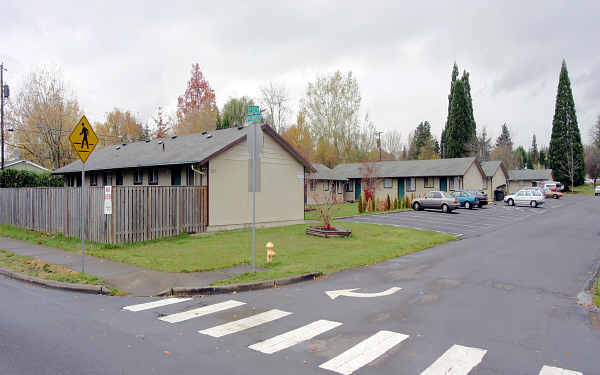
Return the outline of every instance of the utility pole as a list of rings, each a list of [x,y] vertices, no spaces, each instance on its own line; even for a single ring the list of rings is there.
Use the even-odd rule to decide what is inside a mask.
[[[380,135],[384,132],[382,131],[376,131],[375,133],[378,137],[377,144],[378,150],[379,148],[379,161],[383,160],[382,159],[381,146],[381,140]]]
[[[1,148],[1,170],[4,170],[5,165],[4,152],[4,146],[5,142],[4,133],[4,109],[5,89],[4,85],[3,76],[4,68],[3,63],[0,63],[0,114]]]

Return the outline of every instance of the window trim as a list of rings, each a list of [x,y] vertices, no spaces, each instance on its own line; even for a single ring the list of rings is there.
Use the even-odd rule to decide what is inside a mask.
[[[415,192],[416,190],[416,178],[414,177],[409,177],[405,179],[406,191],[409,192]],[[411,183],[412,180],[412,185]]]
[[[433,188],[434,186],[434,178],[432,177],[424,177],[424,188]]]
[[[104,173],[102,179],[102,185],[105,186],[112,186],[112,173],[110,172],[106,172],[108,173]]]
[[[135,169],[134,168],[133,184],[136,185],[142,185],[143,183],[143,178],[144,172],[143,174],[143,169],[139,168]]]
[[[344,184],[343,181],[338,181],[340,180],[336,181],[336,191],[338,194],[342,194],[343,192],[343,188]]]
[[[186,183],[187,186],[195,186],[195,173],[191,166],[188,166],[187,170]]]
[[[158,185],[159,183],[159,169],[157,168],[151,168],[150,170],[149,168],[148,179],[148,185]],[[156,177],[155,181],[154,178],[154,177]]]
[[[323,191],[329,191],[329,182],[330,181],[326,180],[325,181],[323,184]]]
[[[124,181],[124,177],[122,172],[115,172],[115,185],[118,186],[122,186]]]
[[[353,180],[349,180],[345,185],[346,185],[346,187],[345,191],[348,192],[353,192],[354,190],[354,182]]]
[[[393,187],[393,179],[391,178],[384,178],[383,185],[384,188],[387,189],[392,189]],[[388,186],[387,182],[388,183],[389,181],[389,186]]]
[[[97,186],[97,174],[93,173],[91,174],[90,175],[90,186]]]
[[[170,168],[171,178],[171,186],[181,186],[182,184],[182,178],[181,168],[179,167],[172,167],[174,168]],[[178,172],[179,176],[179,184],[175,184],[175,178]],[[158,182],[158,177],[157,180]]]

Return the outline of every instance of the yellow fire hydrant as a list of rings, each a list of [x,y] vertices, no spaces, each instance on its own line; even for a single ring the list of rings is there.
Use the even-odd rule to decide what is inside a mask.
[[[276,254],[276,252],[274,250],[274,245],[272,242],[268,242],[265,246],[267,251],[267,263],[271,263],[273,259],[273,258]]]

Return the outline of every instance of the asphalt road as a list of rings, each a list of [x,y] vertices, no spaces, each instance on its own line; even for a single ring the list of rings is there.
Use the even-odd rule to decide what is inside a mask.
[[[443,366],[445,360],[455,374],[479,374],[538,374],[544,365],[589,374],[600,374],[600,326],[597,316],[577,304],[575,299],[600,259],[600,200],[589,197],[566,197],[560,204],[524,220],[507,220],[505,224],[477,235],[370,267],[338,273],[326,279],[270,290],[193,299],[142,311],[125,311],[122,307],[157,300],[148,298],[91,296],[46,289],[0,278],[0,374],[297,374],[336,374],[322,366],[364,374],[420,374],[430,366]],[[314,338],[297,343],[284,335],[271,349],[280,351],[265,355],[268,345],[247,347],[319,320],[336,322]],[[324,291],[357,288],[356,292],[382,292],[391,287],[403,288],[393,294],[374,298],[340,296],[332,301]],[[187,317],[173,314],[206,307],[214,311],[197,310],[204,315],[176,322]],[[350,361],[345,363],[343,353],[376,334],[362,349],[350,354]],[[429,369],[428,375],[447,373],[440,367]],[[216,305],[225,301],[238,301],[238,307]],[[221,325],[250,317],[235,325]],[[298,342],[308,331],[294,336]],[[467,368],[461,372],[459,362]],[[388,340],[377,340],[385,334]]]

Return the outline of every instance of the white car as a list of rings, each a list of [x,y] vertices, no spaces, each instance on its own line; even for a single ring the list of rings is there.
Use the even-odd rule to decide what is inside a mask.
[[[600,194],[600,185],[598,186],[596,186],[595,189],[595,196],[599,196]]]
[[[543,193],[538,190],[529,189],[524,189],[510,195],[508,195],[504,198],[504,202],[511,206],[527,206],[534,207],[542,206],[545,201],[545,197]]]

